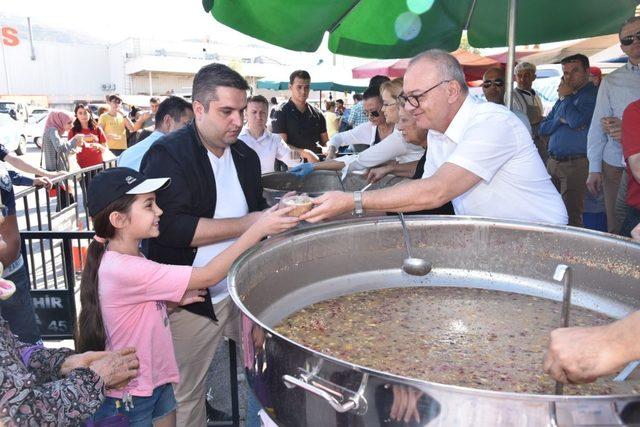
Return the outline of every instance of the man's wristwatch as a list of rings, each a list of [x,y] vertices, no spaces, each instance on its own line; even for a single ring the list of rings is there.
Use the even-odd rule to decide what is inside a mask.
[[[364,213],[362,202],[362,192],[360,191],[356,191],[353,193],[354,201],[354,208],[353,215],[359,217],[363,217]]]

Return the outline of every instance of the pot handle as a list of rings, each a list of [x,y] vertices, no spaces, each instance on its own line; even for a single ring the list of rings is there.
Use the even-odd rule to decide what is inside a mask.
[[[354,410],[361,410],[366,408],[366,401],[363,406],[364,399],[357,393],[351,393],[354,395],[345,397],[343,394],[335,390],[338,386],[331,387],[323,385],[320,381],[315,381],[312,379],[303,379],[288,375],[283,375],[283,381],[288,388],[299,387],[309,392],[326,400],[337,413],[345,413]]]
[[[556,427],[568,425],[579,425],[622,426],[629,425],[629,422],[625,420],[619,408],[619,403],[635,404],[635,402],[601,401],[593,401],[588,404],[563,400],[549,401],[547,427]],[[629,412],[634,420],[638,412],[632,407]]]

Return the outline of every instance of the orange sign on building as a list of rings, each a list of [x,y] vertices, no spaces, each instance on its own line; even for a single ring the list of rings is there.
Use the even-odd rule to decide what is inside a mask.
[[[6,46],[16,46],[21,42],[18,36],[18,32],[15,28],[9,27],[1,27],[1,39],[2,43]]]

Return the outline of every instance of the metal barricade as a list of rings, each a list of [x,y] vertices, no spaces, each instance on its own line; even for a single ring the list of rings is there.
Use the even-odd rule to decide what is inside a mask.
[[[42,188],[30,187],[16,193],[16,205],[19,229],[29,231],[39,230],[60,231],[75,231],[92,228],[86,207],[87,201],[86,197],[88,184],[93,177],[104,169],[116,166],[116,160],[75,171],[56,178],[52,180],[53,186],[52,191]]]
[[[27,267],[31,283],[31,293],[42,338],[46,340],[72,339],[76,321],[76,273],[74,267],[72,241],[89,241],[93,235],[91,231],[75,232],[27,231],[20,233],[22,246],[22,255]]]

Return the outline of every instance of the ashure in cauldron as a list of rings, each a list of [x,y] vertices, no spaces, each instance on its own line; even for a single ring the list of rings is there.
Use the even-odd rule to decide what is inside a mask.
[[[429,260],[435,268],[425,277],[408,276],[400,270],[404,255],[400,223],[392,217],[345,221],[313,226],[271,238],[241,256],[233,266],[229,276],[230,294],[242,312],[242,328],[245,369],[252,389],[270,415],[281,426],[386,426],[395,391],[401,388],[419,393],[420,422],[412,425],[447,426],[514,426],[627,425],[640,419],[640,396],[633,394],[598,396],[563,396],[496,391],[420,380],[408,374],[402,376],[356,364],[308,348],[275,332],[274,326],[293,313],[316,302],[368,290],[422,286],[431,287],[450,286],[505,291],[559,301],[562,297],[562,285],[552,279],[558,264],[566,264],[573,269],[573,305],[618,318],[640,307],[640,245],[629,240],[577,229],[480,218],[424,216],[407,219],[416,255]],[[342,326],[355,331],[360,325],[352,323]]]

